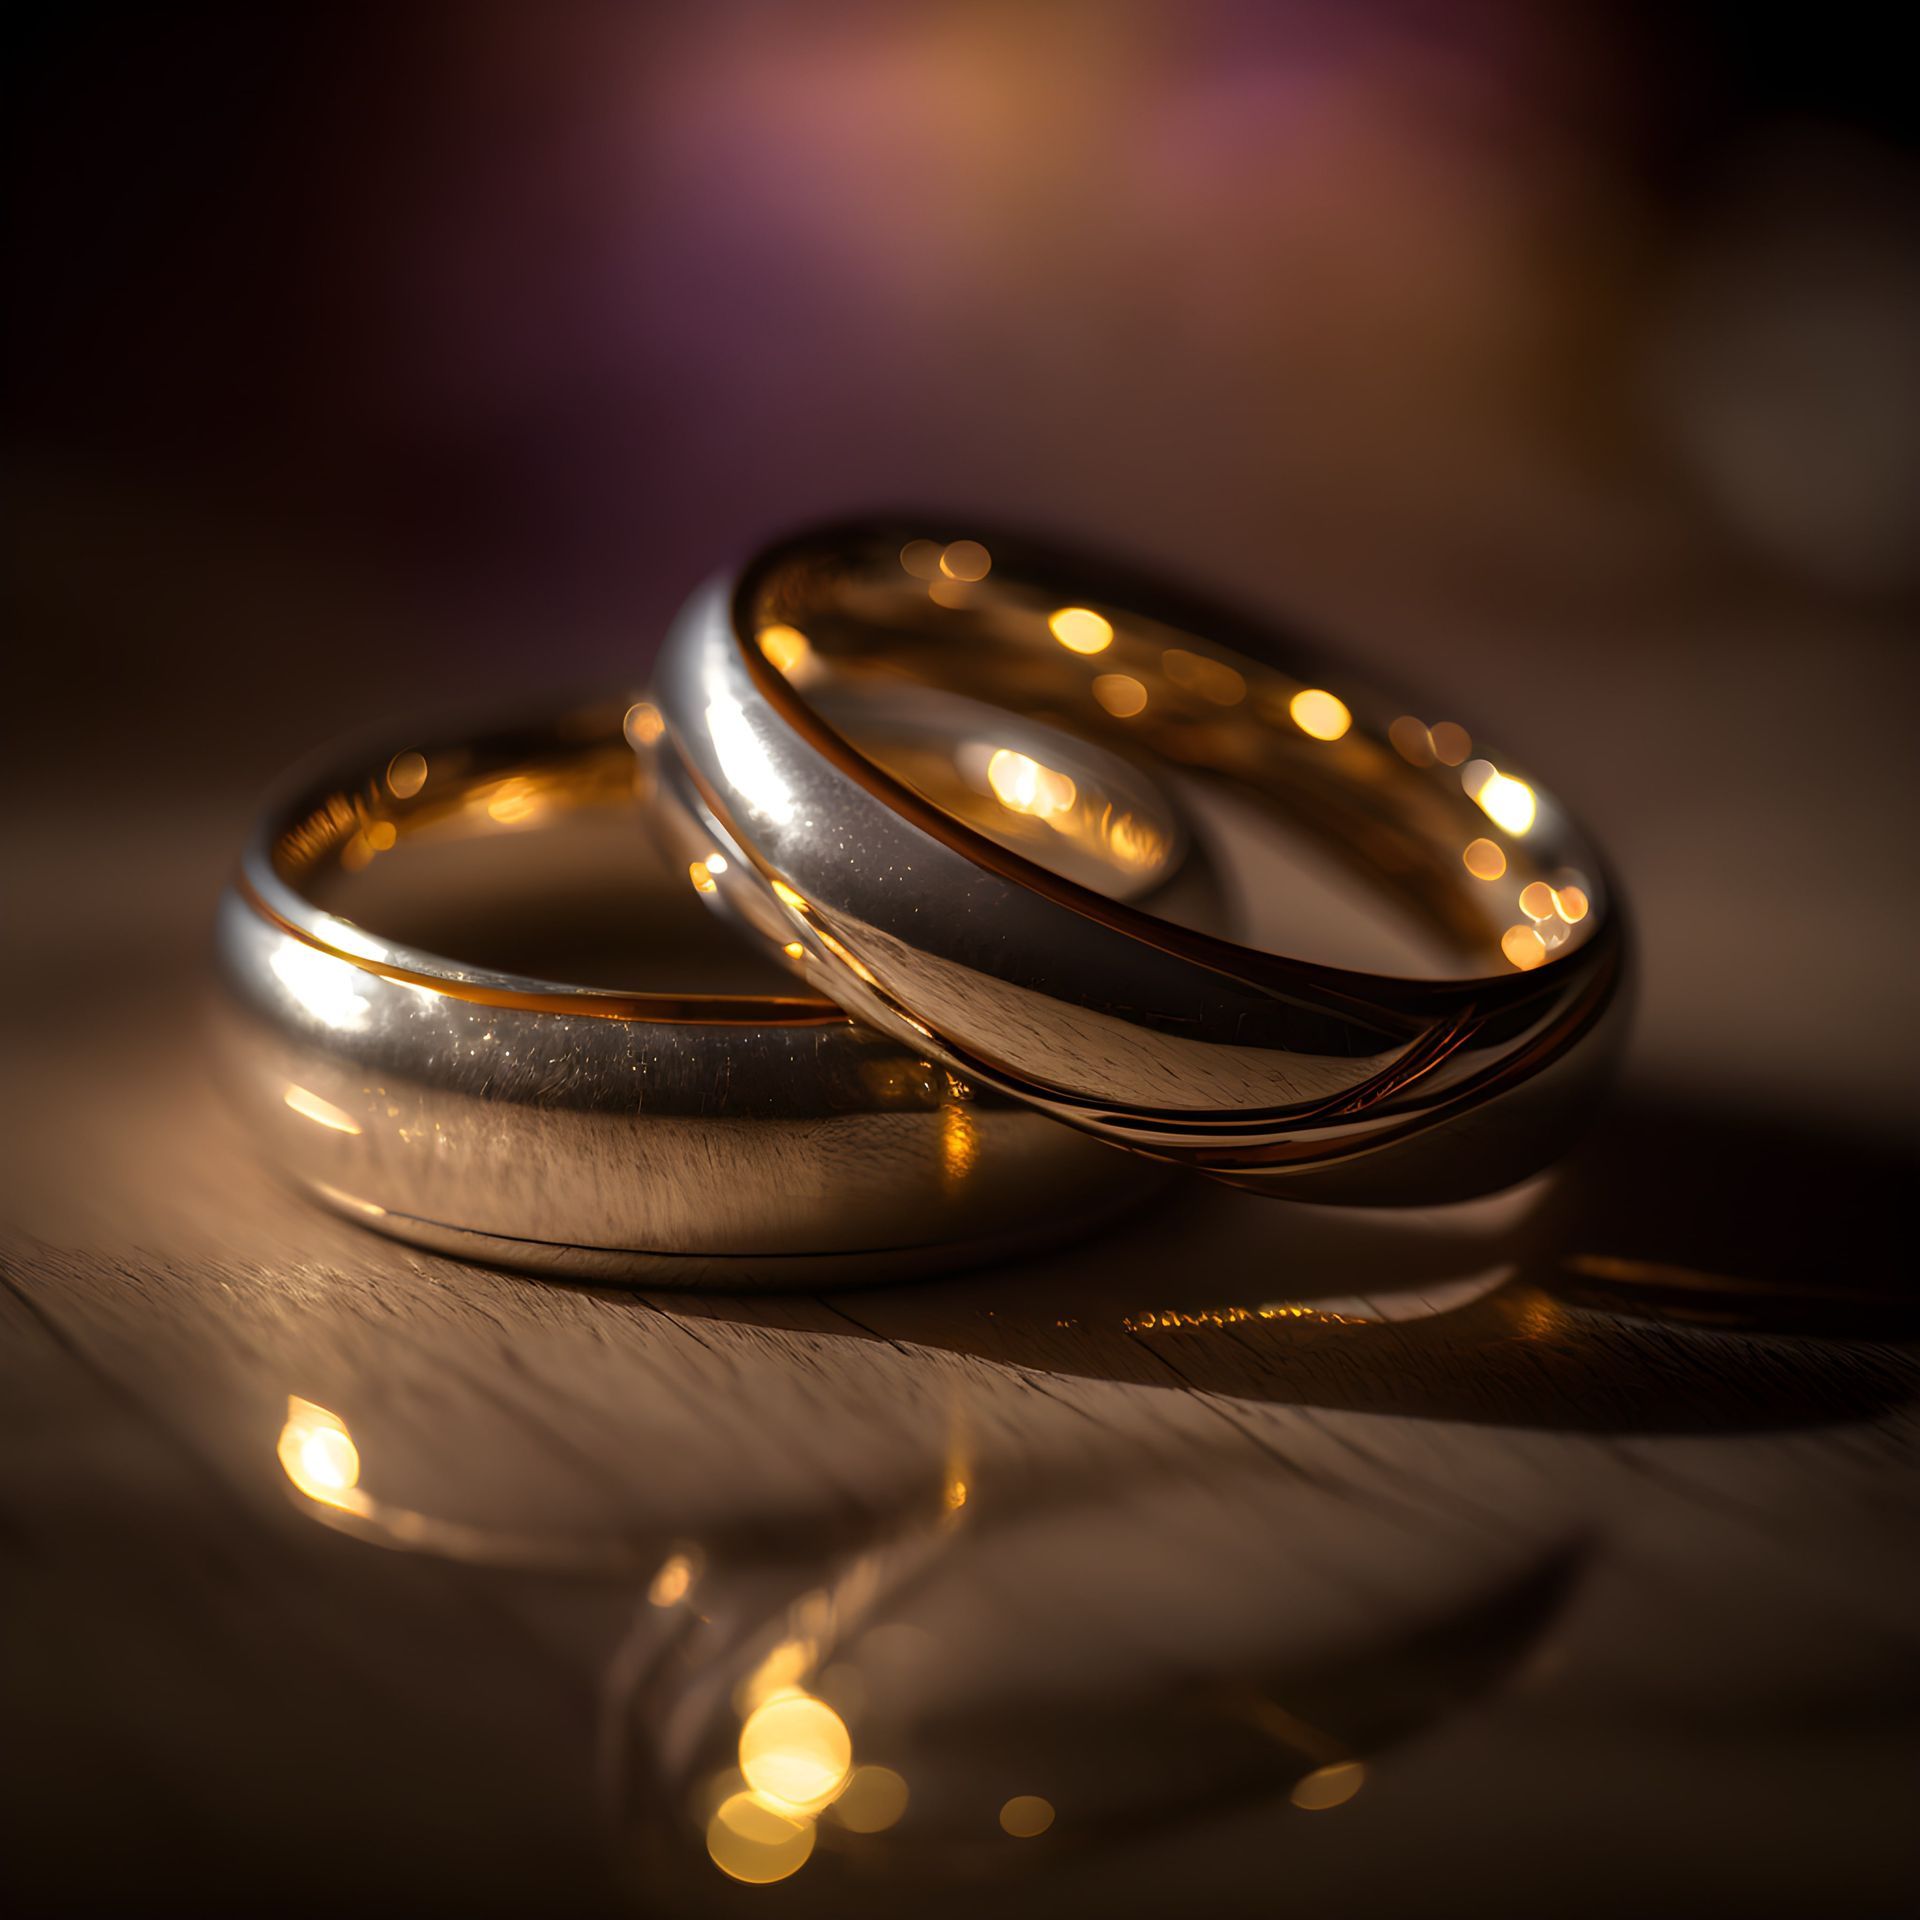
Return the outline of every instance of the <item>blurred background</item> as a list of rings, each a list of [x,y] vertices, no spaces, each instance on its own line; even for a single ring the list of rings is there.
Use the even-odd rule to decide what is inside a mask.
[[[84,809],[253,791],[318,740],[384,715],[640,675],[680,597],[762,537],[818,515],[913,503],[1039,529],[1155,564],[1331,635],[1384,676],[1435,689],[1546,768],[1640,886],[1661,1057],[1753,1081],[1777,1065],[1742,1043],[1705,1063],[1666,972],[1699,963],[1841,1107],[1897,1101],[1906,1075],[1858,1004],[1896,992],[1904,945],[1877,935],[1893,911],[1915,683],[1908,631],[1920,584],[1920,277],[1914,120],[1880,10],[1843,4],[1806,23],[1715,6],[1316,4],[786,6],[725,4],[25,11],[12,30],[8,479],[14,621],[33,720],[14,749]],[[1806,997],[1785,1034],[1768,997],[1717,966],[1732,940],[1847,987]],[[1754,912],[1790,874],[1791,911]]]
[[[1440,1761],[1359,1857],[1317,1837],[1286,1857],[1310,1912],[1607,1911],[1604,1889],[1730,1899],[1745,1912],[1886,1911],[1900,1874],[1893,1793],[1916,1715],[1891,1679],[1899,1584],[1878,1442],[1770,1454],[1775,1422],[1839,1431],[1910,1391],[1819,1344],[1848,1314],[1911,1328],[1911,1288],[1888,1269],[1914,1172],[1913,856],[1920,594],[1920,131],[1895,11],[1466,1],[520,5],[16,8],[9,22],[6,489],[13,774],[32,798],[9,835],[10,1246],[32,1308],[9,1332],[14,1456],[0,1498],[36,1579],[10,1639],[33,1745],[31,1889],[236,1909],[272,1874],[289,1909],[378,1885],[424,1909],[614,1911],[585,1788],[583,1609],[484,1608],[289,1517],[271,1452],[285,1394],[328,1391],[369,1451],[468,1518],[617,1510],[693,1526],[782,1487],[804,1509],[900,1446],[878,1410],[940,1405],[931,1353],[992,1370],[1016,1484],[1035,1432],[1080,1463],[1029,1377],[1160,1452],[1152,1473],[1073,1466],[1080,1524],[948,1604],[956,1646],[988,1633],[1012,1587],[1057,1603],[1038,1647],[1073,1646],[1142,1547],[1246,1625],[1299,1574],[1249,1545],[1295,1538],[1291,1448],[1360,1476],[1444,1458],[1470,1534],[1559,1490],[1565,1506],[1492,1567],[1465,1551],[1432,1590],[1475,1595],[1511,1651],[1563,1594],[1570,1539],[1624,1538],[1567,1654],[1574,1703]],[[1155,1394],[1130,1321],[1070,1353],[1113,1276],[902,1289],[858,1309],[877,1345],[830,1324],[848,1383],[831,1419],[737,1326],[702,1335],[763,1381],[758,1428],[720,1438],[670,1383],[709,1362],[683,1345],[646,1398],[618,1368],[677,1323],[414,1259],[406,1283],[342,1281],[373,1243],[291,1207],[262,1225],[187,1055],[214,899],[266,783],[329,736],[390,717],[638,683],[684,594],[762,539],[818,516],[924,506],[1109,550],[1300,624],[1527,755],[1612,854],[1636,913],[1644,989],[1624,1091],[1574,1178],[1564,1247],[1734,1288],[1706,1320],[1782,1309],[1790,1341],[1690,1353],[1540,1310],[1437,1338],[1418,1405],[1381,1369],[1195,1373],[1196,1398]],[[1139,1243],[1184,1310],[1267,1297],[1275,1243],[1340,1264],[1322,1230],[1178,1211]],[[1075,1885],[1089,1912],[1193,1890],[1194,1911],[1236,1910],[1269,1861],[1263,1828]],[[1425,1553],[1334,1498],[1305,1529],[1389,1594],[1424,1591]],[[402,1335],[440,1299],[487,1302],[516,1340],[464,1381]],[[369,1768],[353,1845],[306,1854],[314,1810],[254,1762],[304,1753],[309,1783]],[[1243,1520],[1194,1521],[1198,1434],[1255,1436]],[[555,1368],[530,1454],[496,1439],[521,1366]],[[1766,1555],[1803,1540],[1817,1605]],[[841,1881],[808,1875],[814,1911],[853,1911]],[[95,1806],[132,1850],[89,1855]],[[1655,1452],[1644,1431],[1728,1429]],[[1568,1371],[1530,1371],[1543,1325]]]

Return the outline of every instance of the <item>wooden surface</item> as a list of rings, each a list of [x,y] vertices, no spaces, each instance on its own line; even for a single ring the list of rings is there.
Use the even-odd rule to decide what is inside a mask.
[[[1745,824],[1725,863],[1700,866],[1646,780],[1593,781],[1647,933],[1648,997],[1628,1085],[1563,1178],[1454,1212],[1366,1220],[1180,1185],[1098,1241],[1028,1264],[916,1286],[746,1301],[559,1287],[417,1254],[320,1214],[267,1179],[209,1086],[199,1042],[208,907],[249,809],[239,777],[87,803],[38,822],[24,847],[7,996],[9,1231],[0,1308],[0,1528],[6,1555],[5,1877],[31,1910],[795,1911],[1465,1913],[1888,1912],[1909,1886],[1915,1640],[1903,1122],[1876,1050],[1907,1045],[1873,992],[1805,1002],[1792,925],[1771,945],[1739,868],[1750,834],[1822,839],[1839,798],[1780,800],[1771,753],[1726,726],[1687,735],[1686,686],[1660,721],[1720,757],[1713,807]],[[892,1834],[832,1838],[782,1887],[735,1887],[706,1860],[694,1753],[726,1742],[729,1689],[800,1603],[830,1607],[857,1755],[900,1770],[914,1798]],[[342,1531],[291,1489],[274,1452],[290,1394],[331,1409],[352,1428],[368,1494],[418,1519],[412,1550]],[[1301,1811],[1288,1791],[1329,1754],[1363,1759],[1365,1786],[1338,1808]],[[678,1546],[702,1561],[684,1606],[648,1606],[650,1570]],[[1624,718],[1596,666],[1571,758]],[[1026,1792],[1057,1808],[1047,1835],[1009,1838],[996,1810]],[[1737,698],[1765,704],[1796,667],[1753,657]],[[1863,651],[1855,676],[1898,688],[1905,666]]]
[[[1915,714],[1910,151],[1812,125],[1902,69],[1861,33],[1562,10],[1142,8],[670,8],[460,7],[207,16],[46,8],[20,62],[6,503],[10,539],[0,1383],[0,1904],[7,1912],[1321,1916],[1859,1915],[1912,1909],[1917,1653],[1912,1452]],[[742,1302],[560,1287],[407,1252],[280,1192],[214,1094],[201,1030],[212,907],[261,787],[298,753],[388,717],[625,683],[694,583],[776,531],[916,500],[1086,541],[1298,620],[1537,767],[1610,853],[1633,903],[1643,991],[1619,1098],[1557,1184],[1464,1213],[1370,1222],[1180,1186],[1087,1246],[929,1285]],[[816,1857],[779,1886],[735,1887],[707,1859],[700,1796],[730,1746],[734,1687],[768,1645],[813,1636],[863,1761],[897,1767],[913,1796],[897,1829],[861,1838],[822,1820]],[[275,1458],[291,1395],[350,1425],[385,1531],[332,1524]],[[1357,1758],[1366,1775],[1343,1805],[1292,1805],[1303,1771]],[[1054,1804],[1046,1834],[1009,1837],[998,1811],[1019,1794]],[[652,1574],[674,1552],[700,1561],[685,1595],[654,1607]]]

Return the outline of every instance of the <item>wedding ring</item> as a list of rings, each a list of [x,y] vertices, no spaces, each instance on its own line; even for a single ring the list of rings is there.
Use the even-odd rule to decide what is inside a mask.
[[[998,535],[930,524],[826,529],[789,540],[694,595],[671,632],[656,673],[662,818],[682,850],[720,877],[706,890],[818,989],[894,1040],[1090,1133],[1264,1191],[1304,1199],[1383,1204],[1433,1202],[1508,1185],[1554,1158],[1579,1126],[1617,1050],[1626,1003],[1627,947],[1619,900],[1597,851],[1528,771],[1442,715],[1381,698],[1335,662],[1247,620],[1119,572]],[[1433,956],[1432,976],[1295,957],[1285,927],[1256,939],[1169,893],[1196,856],[1229,873],[1301,834],[1357,888],[1403,912]],[[1185,856],[1178,840],[1198,809],[1217,818]]]
[[[726,939],[693,904],[685,873],[647,867],[641,820],[650,799],[624,732],[650,710],[619,703],[508,731],[390,742],[299,779],[265,812],[218,912],[223,1075],[256,1142],[295,1183],[342,1213],[401,1239],[453,1254],[550,1273],[735,1287],[860,1280],[969,1262],[1021,1243],[1074,1233],[1139,1190],[1137,1166],[1119,1154],[854,1023],[831,1001],[780,993],[785,977],[742,950],[776,990],[731,995],[697,989],[727,969]],[[591,830],[589,856],[631,852],[651,901],[639,944],[676,909],[709,952],[686,992],[633,992],[567,984],[456,961],[394,936],[393,918],[421,917],[424,880],[450,860],[457,912],[509,934],[549,910],[537,885],[566,835]],[[585,878],[608,894],[631,882],[613,861]]]

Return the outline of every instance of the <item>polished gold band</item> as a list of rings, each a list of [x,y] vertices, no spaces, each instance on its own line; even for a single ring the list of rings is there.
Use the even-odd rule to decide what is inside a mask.
[[[536,726],[382,743],[299,779],[266,812],[219,912],[224,1077],[259,1144],[290,1178],[335,1208],[406,1241],[557,1274],[729,1287],[851,1281],[954,1264],[1083,1227],[1138,1188],[1127,1160],[861,1027],[817,996],[610,991],[466,963],[391,937],[351,916],[383,872],[419,848],[475,842],[490,859],[573,816],[593,815],[622,842],[641,840],[649,798],[622,729],[629,701],[566,712]],[[655,869],[647,883],[664,906],[688,898],[685,878]],[[505,885],[482,911],[508,923],[517,909]]]
[[[1578,1125],[1614,1054],[1625,1006],[1626,938],[1617,894],[1594,847],[1530,774],[1366,689],[1350,671],[1295,640],[1116,569],[1004,535],[908,524],[830,528],[788,540],[694,597],[675,626],[657,672],[663,817],[684,848],[709,848],[724,864],[712,893],[823,992],[892,1037],[1089,1132],[1268,1192],[1337,1201],[1425,1203],[1508,1184],[1551,1159]],[[1191,818],[1195,796],[1228,797],[1256,813],[1214,839],[1220,867],[1232,868],[1282,832],[1306,832],[1360,884],[1408,909],[1439,953],[1438,978],[1319,963],[1249,938],[1226,917],[1137,884],[1143,846],[1157,887],[1166,847],[1145,788]],[[1124,807],[1110,797],[1112,761],[1133,769]],[[1025,733],[979,737],[978,712]]]

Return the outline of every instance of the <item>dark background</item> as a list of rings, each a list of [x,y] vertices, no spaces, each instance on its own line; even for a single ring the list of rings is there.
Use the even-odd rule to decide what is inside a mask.
[[[1664,1497],[1658,1547],[1609,1559],[1594,1720],[1571,1710],[1506,1787],[1533,1840],[1496,1857],[1445,1794],[1356,1865],[1308,1860],[1309,1910],[1518,1912],[1733,1884],[1742,1911],[1884,1910],[1900,1850],[1880,1805],[1912,1756],[1889,1619],[1901,1470],[1868,1418],[1899,1397],[1843,1340],[1912,1326],[1901,1258],[1914,1132],[1912,820],[1920,573],[1920,156],[1894,10],[1481,4],[1049,5],[23,8],[9,18],[7,315],[8,763],[11,1230],[9,1538],[31,1572],[10,1657],[33,1753],[25,1885],[46,1904],[124,1898],[295,1908],[385,1885],[428,1907],[588,1910],[615,1898],[590,1869],[539,1663],[452,1632],[418,1570],[375,1578],[299,1544],[254,1429],[284,1393],[385,1382],[424,1271],[519,1327],[514,1353],[472,1362],[479,1409],[520,1369],[646,1360],[673,1303],[642,1323],[428,1261],[378,1269],[348,1229],[260,1219],[226,1159],[190,1156],[202,1098],[189,1046],[212,900],[260,789],[289,758],[381,716],[638,681],[683,594],[764,537],[816,516],[925,503],[1110,549],[1314,628],[1526,752],[1609,848],[1636,910],[1644,988],[1624,1089],[1574,1173],[1567,1246],[1717,1275],[1779,1337],[1679,1376],[1738,1435],[1636,1455],[1636,1416],[1600,1424],[1633,1496],[1568,1497],[1584,1528]],[[1129,1388],[1100,1418],[1159,1433],[1125,1361],[1059,1359],[1051,1295],[981,1294],[958,1282],[859,1309],[901,1346]],[[1566,1422],[1535,1393],[1478,1426],[1473,1341],[1440,1353],[1439,1423],[1337,1398],[1394,1478],[1464,1434],[1460,1485],[1563,1470],[1534,1440]],[[365,1860],[247,1796],[292,1707],[322,1766],[369,1754]],[[748,1496],[772,1468],[652,1427],[690,1455],[684,1511]],[[1580,1364],[1617,1411],[1668,1361],[1615,1331]],[[1776,1547],[1806,1529],[1826,1585],[1819,1609],[1715,1525]],[[1104,1911],[1190,1884],[1178,1848],[1101,1885]],[[1155,1246],[1203,1303],[1244,1283],[1166,1229]],[[1202,1411],[1279,1422],[1289,1398],[1227,1372]],[[581,1459],[626,1447],[624,1375],[577,1434]],[[1766,1398],[1830,1437],[1775,1471]],[[847,1365],[877,1406],[919,1389],[863,1349]],[[503,1735],[473,1723],[472,1672],[497,1659]],[[1257,1847],[1215,1857],[1211,1900],[1248,1893]],[[267,1269],[280,1290],[255,1324],[235,1303]],[[568,1619],[527,1604],[543,1647],[572,1646]],[[1728,1738],[1718,1775],[1691,1739]]]
[[[1877,9],[1825,8],[1816,22],[1737,9],[1525,6],[439,6],[181,11],[44,8],[17,16],[10,84],[9,493],[19,726],[14,762],[119,833],[159,797],[223,797],[237,839],[247,796],[320,740],[387,715],[638,677],[684,592],[765,536],[817,515],[913,503],[1034,527],[1166,568],[1322,631],[1530,751],[1635,881],[1649,960],[1643,1044],[1662,1072],[1769,1085],[1836,1118],[1899,1102],[1908,1061],[1885,1037],[1903,1002],[1906,849],[1920,535],[1920,265],[1910,98]],[[1703,1035],[1700,1003],[1741,1016]],[[1781,972],[1727,964],[1763,948]]]

